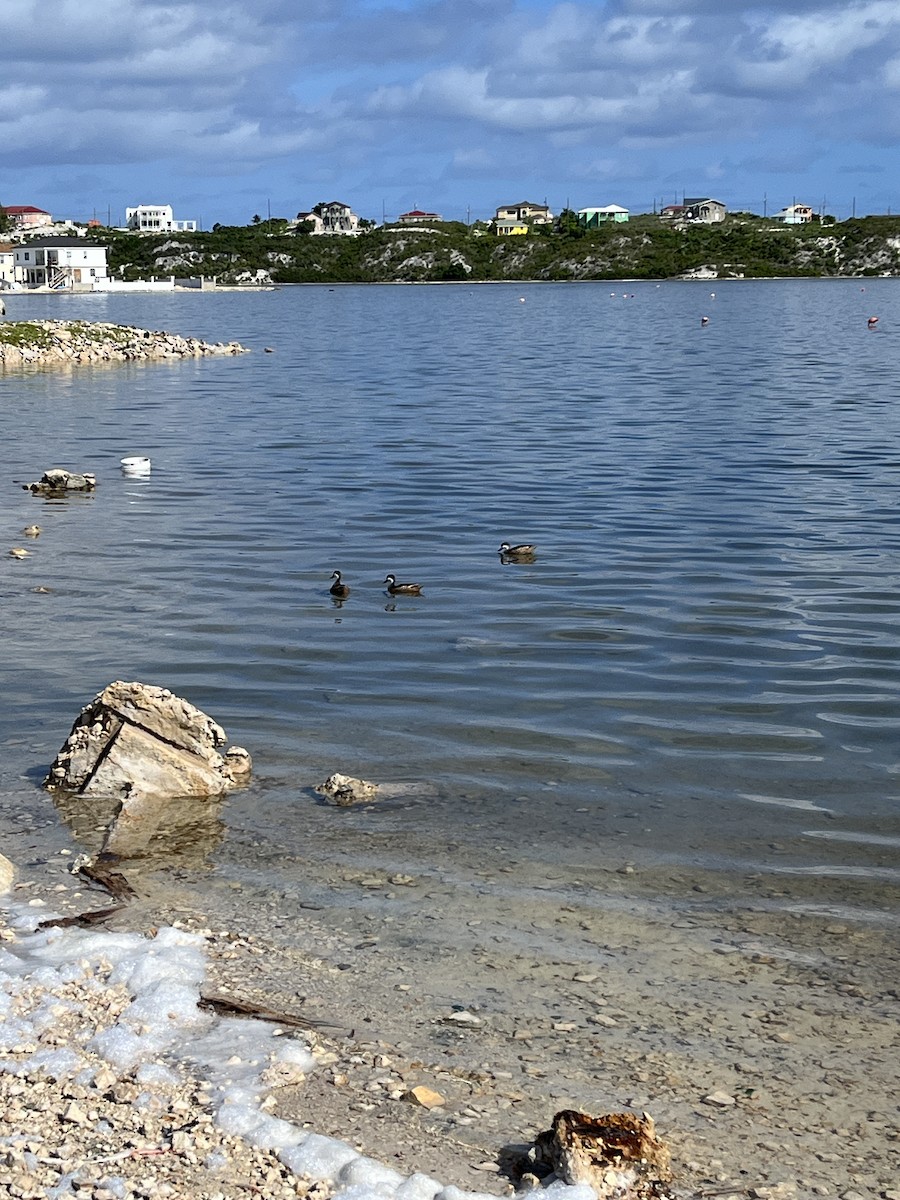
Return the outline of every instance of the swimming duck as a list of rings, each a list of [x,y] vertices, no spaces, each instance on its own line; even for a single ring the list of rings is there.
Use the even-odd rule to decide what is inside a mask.
[[[396,577],[392,574],[388,574],[383,582],[387,585],[387,590],[390,595],[421,595],[421,585],[412,583],[396,583]]]
[[[38,537],[42,531],[42,527],[36,524],[33,524],[25,527],[22,532],[26,536],[34,538]]]
[[[503,542],[498,549],[498,553],[505,557],[515,558],[516,557],[530,557],[534,555],[536,551],[536,544],[523,544],[511,545],[507,542]]]
[[[9,550],[9,556],[16,559],[23,559],[30,556],[31,552],[24,548],[20,547],[14,547]]]
[[[350,594],[350,586],[342,582],[340,571],[335,570],[332,576],[333,582],[330,588],[330,594],[337,599],[344,599]]]

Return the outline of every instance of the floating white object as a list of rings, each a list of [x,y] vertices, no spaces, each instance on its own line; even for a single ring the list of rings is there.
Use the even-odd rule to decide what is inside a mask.
[[[151,461],[148,457],[138,456],[124,457],[120,461],[123,471],[128,474],[137,475],[146,475],[150,474],[151,468]]]

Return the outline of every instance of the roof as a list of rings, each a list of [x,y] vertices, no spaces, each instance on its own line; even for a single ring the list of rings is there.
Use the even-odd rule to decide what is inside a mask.
[[[684,207],[689,207],[709,203],[721,205],[725,207],[724,202],[706,196],[702,197],[684,198]]]
[[[628,213],[629,209],[614,205],[608,205],[601,207],[589,207],[579,210],[579,212],[586,213],[593,212],[613,214],[618,213]]]
[[[549,211],[549,205],[542,204],[526,201],[522,201],[511,204],[505,204],[498,206],[501,208],[525,208],[525,207],[547,211]]]
[[[106,248],[103,244],[78,236],[52,235],[54,236],[44,236],[32,237],[19,244],[16,248],[51,247],[59,247],[74,246]]]
[[[32,206],[0,205],[0,207],[7,215],[16,216],[14,215],[38,214],[50,216],[51,214],[42,209]]]
[[[437,216],[438,214],[434,212],[429,212],[416,209],[400,214],[401,217],[427,218]]]

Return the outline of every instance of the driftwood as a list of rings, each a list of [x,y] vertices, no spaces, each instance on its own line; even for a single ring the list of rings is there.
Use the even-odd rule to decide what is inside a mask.
[[[37,928],[60,927],[58,928],[75,927],[88,928],[102,923],[112,916],[124,910],[128,905],[120,904],[102,909],[89,911],[65,917],[49,918],[39,923]]]
[[[221,1016],[241,1016],[263,1020],[292,1027],[313,1030],[328,1028],[338,1028],[323,1022],[314,1022],[298,1015],[272,1009],[264,1005],[214,993],[200,992],[199,1008],[212,1011]]]

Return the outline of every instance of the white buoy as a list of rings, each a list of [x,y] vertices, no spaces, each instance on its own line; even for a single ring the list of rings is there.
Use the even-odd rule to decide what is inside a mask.
[[[151,461],[149,457],[139,456],[130,456],[121,459],[120,462],[123,472],[129,475],[149,475],[151,471]]]

